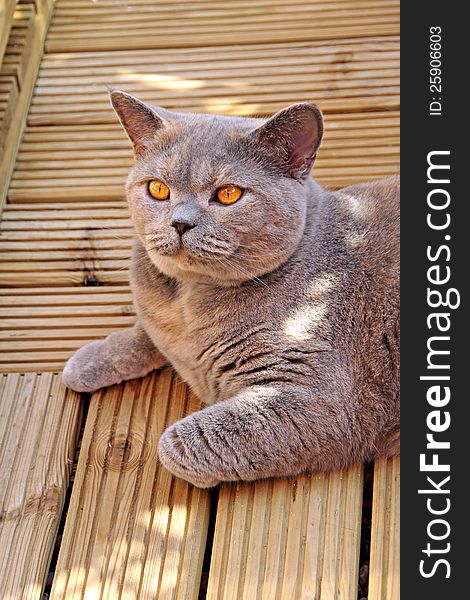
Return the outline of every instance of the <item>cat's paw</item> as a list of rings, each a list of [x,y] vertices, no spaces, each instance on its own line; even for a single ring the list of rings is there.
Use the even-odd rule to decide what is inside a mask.
[[[105,346],[106,342],[103,340],[89,343],[81,348],[69,359],[64,368],[62,375],[62,379],[66,386],[78,392],[93,392],[101,388],[119,383],[124,379],[106,355]]]
[[[170,472],[200,488],[208,488],[216,486],[224,478],[220,472],[220,459],[211,447],[195,415],[190,415],[166,429],[160,439],[158,447],[159,458],[162,463]]]

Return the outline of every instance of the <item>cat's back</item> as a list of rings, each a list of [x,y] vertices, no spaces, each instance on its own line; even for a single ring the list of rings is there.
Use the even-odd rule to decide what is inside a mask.
[[[366,183],[352,185],[340,190],[337,194],[339,200],[338,207],[341,216],[338,220],[341,224],[346,220],[345,232],[358,233],[356,238],[352,234],[349,239],[349,247],[360,255],[364,255],[372,266],[378,268],[382,265],[388,265],[391,260],[396,262],[399,258],[399,230],[400,208],[400,176],[393,176]]]
[[[399,271],[399,207],[400,181],[398,175],[367,183],[355,184],[336,191],[324,191],[312,218],[306,229],[304,247],[304,265],[311,276],[323,271],[334,271],[343,273],[345,284],[349,285],[365,279],[372,285],[376,286],[380,296],[398,283]]]
[[[400,303],[399,280],[400,256],[399,248],[400,182],[398,175],[371,182],[349,186],[334,193],[328,199],[328,214],[326,230],[335,241],[332,245],[332,250],[327,251],[325,260],[337,260],[343,271],[342,283],[333,302],[335,308],[331,315],[336,325],[337,340],[344,349],[344,354],[349,364],[357,364],[357,355],[362,357],[361,365],[362,377],[356,372],[358,380],[363,379],[365,392],[375,388],[378,381],[386,383],[380,385],[385,396],[396,397],[399,377],[399,307]]]
[[[349,186],[337,191],[324,191],[306,229],[300,262],[292,265],[295,276],[290,278],[289,285],[308,289],[308,303],[311,308],[322,307],[321,329],[311,330],[311,336],[304,341],[307,345],[320,332],[330,340],[332,346],[343,358],[346,363],[357,367],[357,356],[364,357],[363,365],[373,366],[375,371],[387,370],[388,374],[380,373],[380,379],[389,380],[398,349],[399,287],[399,177],[389,177],[377,181]],[[392,341],[384,345],[384,338]],[[395,356],[390,360],[390,350]]]

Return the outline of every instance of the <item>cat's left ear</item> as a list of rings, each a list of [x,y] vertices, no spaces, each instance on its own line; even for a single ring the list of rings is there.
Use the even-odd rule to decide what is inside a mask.
[[[289,106],[277,113],[262,125],[255,129],[251,134],[257,142],[264,146],[272,155],[274,160],[278,163],[285,175],[300,180],[306,179],[309,174],[323,135],[323,118],[319,107],[313,103],[300,103]]]
[[[148,145],[155,139],[155,136],[159,130],[165,127],[166,121],[153,107],[149,106],[133,96],[121,91],[110,91],[110,97],[111,103],[119,118],[123,127],[134,146],[134,150],[137,155],[143,153]]]

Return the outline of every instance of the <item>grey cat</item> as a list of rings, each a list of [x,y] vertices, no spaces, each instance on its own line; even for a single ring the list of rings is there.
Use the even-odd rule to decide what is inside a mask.
[[[176,113],[149,106],[122,91],[111,92],[111,102],[134,146],[136,160],[127,180],[127,195],[136,233],[130,279],[138,321],[134,327],[82,347],[67,363],[63,375],[65,383],[76,391],[91,391],[127,380],[171,364],[207,407],[173,424],[162,435],[158,448],[160,459],[170,471],[200,487],[211,487],[222,481],[247,480],[345,468],[351,463],[399,453],[399,181],[397,177],[348,187],[336,192],[326,191],[309,176],[323,133],[322,115],[316,105],[308,103],[293,104],[268,120]]]

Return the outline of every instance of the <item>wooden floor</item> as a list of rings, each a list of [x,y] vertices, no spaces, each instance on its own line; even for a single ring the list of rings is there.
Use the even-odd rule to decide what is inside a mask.
[[[364,473],[360,464],[346,472],[251,484],[227,485],[212,494],[175,479],[157,463],[155,448],[159,435],[168,424],[200,406],[170,369],[84,398],[64,388],[58,373],[75,348],[135,321],[127,275],[131,233],[122,185],[133,154],[107,99],[107,87],[122,89],[171,109],[266,116],[291,102],[317,100],[326,114],[326,134],[314,174],[325,186],[336,187],[397,172],[399,147],[399,8],[397,0],[159,0],[7,0],[0,4],[0,200],[4,205],[0,229],[0,483],[0,599],[5,600],[192,599],[229,600],[356,600],[358,591]],[[399,600],[398,548],[399,460],[379,461],[374,470],[368,600]]]

